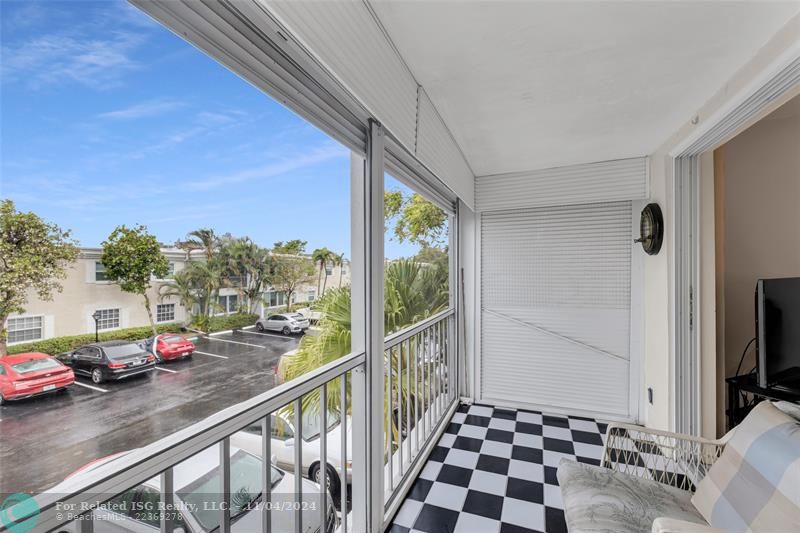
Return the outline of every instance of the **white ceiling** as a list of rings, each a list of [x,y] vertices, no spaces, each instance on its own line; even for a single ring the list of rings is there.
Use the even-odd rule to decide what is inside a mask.
[[[800,2],[548,2],[462,1],[390,2],[374,0],[370,3],[418,82],[424,87],[459,144],[476,175],[486,175],[646,155],[651,153],[698,109],[800,9]]]

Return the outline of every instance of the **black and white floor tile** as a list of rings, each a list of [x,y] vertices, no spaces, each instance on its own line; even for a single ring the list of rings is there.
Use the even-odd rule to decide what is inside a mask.
[[[556,477],[556,469],[561,459],[566,458],[593,464],[600,464],[606,425],[587,418],[543,414],[539,412],[495,408],[476,404],[460,406],[395,517],[389,533],[506,533],[561,532],[566,530],[560,492]]]

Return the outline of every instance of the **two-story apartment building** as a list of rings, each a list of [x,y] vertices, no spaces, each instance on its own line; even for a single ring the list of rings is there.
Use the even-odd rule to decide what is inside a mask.
[[[124,292],[115,284],[106,279],[101,259],[102,250],[98,248],[82,248],[76,262],[70,266],[66,279],[62,281],[63,290],[55,295],[51,301],[42,301],[32,292],[26,304],[24,313],[12,315],[7,322],[9,345],[31,342],[55,337],[95,333],[95,322],[93,315],[98,312],[97,330],[101,332],[149,325],[148,316],[141,296]],[[190,312],[174,297],[161,298],[160,288],[169,280],[153,280],[148,293],[152,308],[153,317],[156,323],[184,322],[189,320]],[[327,274],[327,287],[346,286],[350,283],[349,261],[345,261],[341,266],[329,263],[322,275],[323,280]],[[319,265],[308,282],[299,286],[293,295],[291,303],[310,302],[318,298]],[[263,294],[263,303],[257,307],[257,312],[264,314],[286,305],[285,294],[274,287],[267,287]],[[218,297],[218,314],[229,314],[239,309],[238,292],[235,288],[221,288]],[[161,250],[170,263],[170,276],[184,268],[187,262],[186,251],[170,247]]]

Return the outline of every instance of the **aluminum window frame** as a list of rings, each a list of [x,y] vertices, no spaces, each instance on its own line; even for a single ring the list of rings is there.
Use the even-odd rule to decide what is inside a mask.
[[[108,331],[120,329],[122,324],[122,310],[118,307],[110,307],[106,308],[99,308],[94,311],[100,313],[101,317],[96,321],[97,327],[97,331]],[[116,326],[104,327],[100,324],[107,323],[116,319]],[[116,317],[102,317],[103,313],[110,316],[111,312],[116,312]]]
[[[30,342],[36,342],[45,339],[45,315],[19,315],[21,316],[9,317],[6,322],[7,340],[7,345],[12,346],[10,345],[22,344]],[[11,338],[12,331],[11,330],[11,320],[27,320],[29,319],[38,319],[40,324],[38,329],[40,333],[37,338],[25,339],[17,341],[12,341]],[[24,328],[18,331],[32,331],[37,328]]]
[[[176,319],[177,305],[174,303],[160,303],[156,305],[156,323],[163,323],[174,322]],[[160,307],[171,307],[171,318],[163,319],[159,318],[162,314]]]
[[[366,400],[383,396],[383,237],[383,180],[385,168],[395,166],[394,176],[422,177],[414,186],[424,190],[451,214],[455,214],[457,195],[411,153],[343,86],[304,47],[268,10],[265,5],[254,0],[235,2],[174,2],[166,0],[129,0],[132,4],[310,122],[351,150],[351,241],[353,245],[351,267],[352,352],[366,352],[364,368],[353,371],[352,386],[353,402],[353,449],[354,478],[353,495],[352,527],[354,531],[377,531],[382,529],[385,512],[383,505],[383,442],[367,436],[383,434],[382,411]],[[459,285],[451,280],[452,299]],[[401,172],[405,166],[414,172]],[[458,269],[451,268],[451,277]]]
[[[672,312],[670,357],[672,374],[670,378],[672,401],[671,425],[674,431],[698,436],[703,426],[702,416],[700,358],[699,350],[702,327],[709,327],[700,324],[701,294],[699,287],[699,206],[701,174],[700,158],[703,154],[716,149],[768,114],[794,94],[800,86],[800,46],[797,46],[764,70],[759,80],[731,99],[731,104],[712,117],[669,153],[667,175],[672,178],[671,198],[674,208],[672,226],[674,255],[671,262],[672,271],[670,275],[673,285],[670,297]]]
[[[94,275],[93,279],[94,283],[112,283],[106,276],[106,269],[104,265],[103,265],[101,261],[96,260],[94,263]],[[102,276],[102,280],[98,278],[99,275]]]

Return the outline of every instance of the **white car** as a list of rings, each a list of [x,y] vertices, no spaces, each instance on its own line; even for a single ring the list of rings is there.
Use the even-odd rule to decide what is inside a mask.
[[[294,333],[300,333],[309,328],[310,324],[309,320],[303,316],[297,313],[285,313],[281,314],[274,314],[267,317],[258,319],[255,325],[258,332],[271,331],[278,331],[286,335]]]
[[[310,308],[306,307],[307,308],[301,308],[296,310],[297,314],[299,314],[310,321],[311,323],[315,323],[320,321],[322,317],[322,313],[319,311],[315,311]]]
[[[296,440],[293,416],[289,416],[283,409],[271,416],[271,451],[276,465],[290,472],[294,471],[294,463]],[[342,426],[339,413],[330,411],[327,417],[328,428],[327,435],[327,482],[329,491],[335,500],[339,501],[342,484],[341,475],[342,459],[341,446]],[[319,414],[309,415],[304,413],[301,444],[303,461],[302,471],[309,479],[320,482],[320,429],[321,423]],[[261,456],[261,424],[255,424],[231,436],[231,445]],[[346,484],[351,483],[352,451],[352,425],[349,416],[347,422],[345,465]]]
[[[204,533],[219,530],[219,446],[211,446],[175,466],[173,470],[174,496],[174,508],[178,509],[175,533]],[[93,532],[98,533],[152,533],[159,530],[160,477],[156,477],[111,499],[93,513]],[[261,458],[237,447],[230,446],[231,529],[233,533],[248,533],[262,530],[262,514],[261,477],[264,467]],[[272,485],[271,498],[272,532],[294,531],[294,519],[295,515],[294,476],[269,464]],[[321,527],[319,509],[319,485],[303,479],[302,533],[332,533],[338,525],[335,510],[329,496],[326,528]],[[67,493],[76,480],[99,467],[117,460],[131,452],[123,452],[88,464],[48,491],[55,493]],[[77,523],[72,522],[56,531],[78,531]]]

